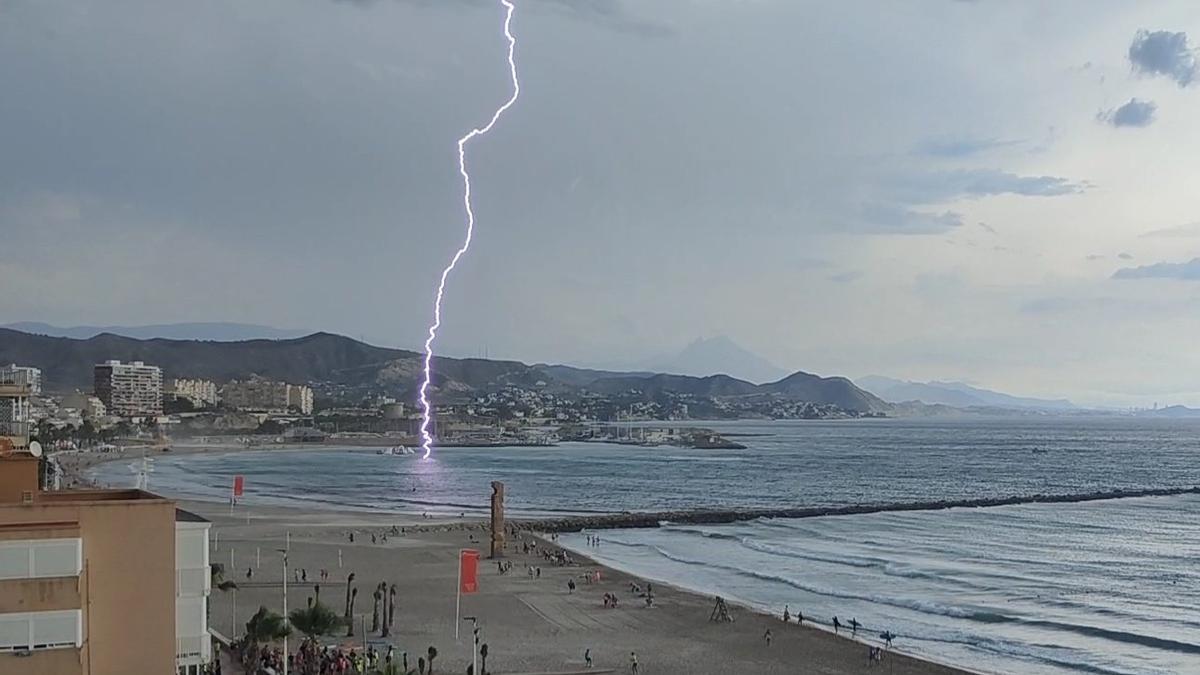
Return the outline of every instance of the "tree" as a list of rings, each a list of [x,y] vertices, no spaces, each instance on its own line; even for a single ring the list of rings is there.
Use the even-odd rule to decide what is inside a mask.
[[[396,606],[396,601],[397,587],[394,583],[390,586],[389,593],[388,622],[390,626],[394,627],[394,617]]]
[[[388,637],[390,634],[391,622],[389,609],[385,601],[383,609],[383,624],[381,637]],[[387,586],[386,582],[381,582],[379,589],[382,596],[386,597]]]
[[[261,607],[246,624],[246,637],[252,643],[270,643],[290,635],[291,629],[285,622],[283,617],[263,607]]]
[[[351,587],[356,575],[352,572],[347,576],[346,587],[346,592],[344,618],[348,621],[352,619],[351,612],[352,611],[351,604]]]
[[[373,593],[373,607],[371,632],[377,632],[380,628],[380,617],[379,612],[383,593],[380,586],[376,586]]]
[[[283,433],[285,429],[284,425],[277,421],[269,419],[262,422],[256,429],[256,434],[273,435],[279,435]]]
[[[333,610],[327,606],[316,601],[311,606],[301,609],[296,609],[289,613],[289,622],[299,631],[312,638],[331,633],[340,626],[341,620]]]
[[[349,617],[346,621],[347,627],[347,637],[354,637],[354,628],[353,611],[358,592],[356,587],[352,589],[349,608],[350,610]]]
[[[430,675],[432,675],[434,671],[434,662],[438,654],[437,649],[432,645],[428,647],[427,652],[429,668]]]
[[[482,675],[487,675],[488,671],[486,666],[489,649],[487,643],[485,643],[480,646],[479,651],[481,662],[481,666],[480,670]]]

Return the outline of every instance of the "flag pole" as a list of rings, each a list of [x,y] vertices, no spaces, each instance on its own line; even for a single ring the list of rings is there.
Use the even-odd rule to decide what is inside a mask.
[[[459,642],[459,632],[460,616],[461,602],[462,572],[462,551],[461,548],[458,557],[458,572],[456,580],[456,603],[455,626],[455,641]]]

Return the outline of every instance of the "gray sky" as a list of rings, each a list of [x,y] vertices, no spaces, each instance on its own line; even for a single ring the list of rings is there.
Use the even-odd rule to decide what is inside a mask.
[[[491,134],[470,147],[479,227],[474,246],[449,287],[440,349],[453,354],[615,365],[678,349],[696,337],[724,334],[786,368],[833,374],[959,379],[1029,395],[1063,395],[1087,403],[1200,402],[1200,201],[1200,82],[1194,50],[1200,40],[1200,5],[1190,2],[920,0],[862,3],[773,0],[519,0],[515,21],[523,96]],[[436,275],[464,233],[453,142],[508,96],[500,6],[490,0],[214,0],[198,3],[139,0],[0,0],[0,318],[80,325],[225,320],[332,330],[390,345],[417,348],[427,325]]]

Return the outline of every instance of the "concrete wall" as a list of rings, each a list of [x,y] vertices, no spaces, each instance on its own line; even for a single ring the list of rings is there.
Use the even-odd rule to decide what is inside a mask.
[[[39,460],[29,455],[22,453],[7,456],[0,460],[0,504],[16,504],[21,502],[22,491],[37,491],[39,484],[38,474]]]

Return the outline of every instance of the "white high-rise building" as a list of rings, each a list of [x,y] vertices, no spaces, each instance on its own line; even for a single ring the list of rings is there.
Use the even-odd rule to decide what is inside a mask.
[[[162,373],[160,368],[137,361],[126,363],[119,361],[108,361],[102,364],[97,364],[94,369],[95,394],[104,404],[108,414],[123,417],[141,417],[158,416],[162,414]]]

